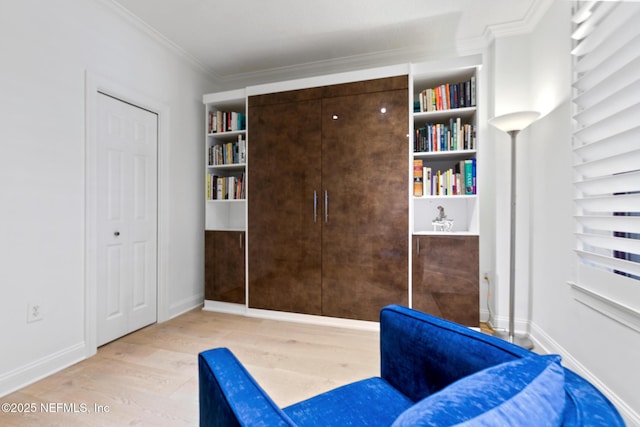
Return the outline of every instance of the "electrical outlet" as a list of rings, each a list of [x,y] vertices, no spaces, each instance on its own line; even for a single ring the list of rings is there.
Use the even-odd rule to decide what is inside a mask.
[[[490,283],[492,282],[492,273],[487,271],[488,272],[484,272],[482,277],[485,282]]]
[[[43,320],[43,310],[42,305],[38,304],[28,304],[27,322],[29,323],[38,321]]]

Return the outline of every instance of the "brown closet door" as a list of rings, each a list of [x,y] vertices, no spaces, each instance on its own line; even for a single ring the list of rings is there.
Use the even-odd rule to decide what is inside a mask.
[[[464,325],[478,327],[479,323],[479,236],[432,236],[422,235],[413,237],[412,288],[413,293],[412,300],[414,308]]]
[[[320,114],[321,100],[289,102],[273,105],[253,106],[250,97],[248,119],[248,243],[249,307],[256,308],[314,314],[321,314],[321,237],[322,225],[320,216],[321,132]],[[314,218],[314,191],[317,198],[316,213]],[[261,102],[270,101],[262,95]]]
[[[408,304],[408,166],[407,138],[408,118],[408,92],[404,89],[327,98],[323,99],[322,112],[322,178],[323,202],[326,194],[329,203],[323,209],[322,270],[322,287],[323,314],[329,316],[377,321],[381,307],[391,303]]]
[[[217,301],[241,304],[245,304],[245,233],[238,231],[205,231],[205,299]]]

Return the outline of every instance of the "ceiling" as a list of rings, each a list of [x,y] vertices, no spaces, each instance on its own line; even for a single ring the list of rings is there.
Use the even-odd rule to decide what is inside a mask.
[[[539,0],[245,0],[111,0],[118,6],[134,16],[136,21],[202,66],[220,83],[249,79],[294,71],[301,75],[329,66],[344,69],[421,60],[438,55],[454,56],[464,54],[465,49],[487,40],[490,29],[525,25]]]

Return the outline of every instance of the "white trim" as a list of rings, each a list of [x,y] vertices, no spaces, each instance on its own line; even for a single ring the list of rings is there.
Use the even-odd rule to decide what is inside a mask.
[[[640,333],[640,312],[633,308],[618,302],[608,297],[586,287],[574,282],[568,282],[574,292],[573,295],[575,300],[598,312],[623,325]]]
[[[484,35],[485,40],[489,42],[494,38],[510,37],[530,33],[535,29],[542,18],[552,5],[555,0],[534,0],[523,18],[519,20],[488,26],[485,28]]]
[[[149,37],[153,40],[191,65],[198,71],[206,73],[211,78],[213,78],[216,84],[220,81],[220,77],[212,69],[192,55],[184,49],[166,37],[133,13],[120,4],[115,0],[97,0],[112,10],[138,30]]]
[[[402,48],[393,49],[335,58],[241,73],[218,75],[212,73],[219,85],[226,88],[237,86],[257,85],[261,83],[296,79],[304,75],[310,76],[326,74],[339,70],[369,69],[383,64],[427,61],[437,59],[446,59],[450,53],[437,49],[426,50],[422,45]],[[481,36],[466,39],[456,40],[456,56],[482,53],[495,38],[526,34],[532,32],[555,0],[534,0],[522,19],[502,24],[487,26]]]
[[[374,52],[316,61],[243,73],[230,74],[220,77],[219,82],[224,87],[256,85],[266,82],[274,82],[291,80],[306,76],[326,75],[331,73],[367,70],[382,66],[386,64],[416,62],[447,56],[451,52],[433,51],[428,51],[419,46]]]
[[[373,331],[379,331],[379,323],[375,322],[349,319],[337,318],[325,316],[312,315],[277,311],[247,308],[247,316],[251,317],[274,320],[319,325],[319,326],[336,327]]]
[[[489,324],[495,331],[504,332],[508,331],[509,317],[504,315],[499,315],[494,312],[494,313],[490,320],[492,320]],[[518,335],[529,335],[529,331],[531,330],[531,325],[528,319],[516,318],[514,320],[514,333]]]
[[[618,396],[556,341],[534,322],[531,326],[532,332],[531,338],[534,343],[534,351],[543,354],[558,354],[562,356],[562,365],[574,371],[588,381],[604,394],[614,405],[619,410],[627,425],[632,426],[640,427],[640,415],[623,400]]]
[[[169,252],[169,178],[170,174],[169,163],[170,109],[166,104],[107,79],[86,69],[85,76],[85,261],[85,357],[93,356],[97,351],[97,321],[96,317],[97,295],[97,284],[95,256],[97,217],[97,124],[95,120],[97,108],[97,97],[99,91],[158,114],[158,180],[157,265],[157,323],[169,320],[168,276]]]
[[[243,304],[239,304],[222,302],[209,300],[204,301],[203,311],[223,313],[230,314],[246,316],[247,312],[247,307]]]
[[[0,375],[0,396],[5,396],[51,375],[76,363],[84,359],[86,354],[84,342],[81,342],[41,358],[4,374]]]
[[[193,310],[203,306],[203,301],[204,295],[201,294],[194,297],[190,297],[171,305],[168,311],[169,318],[172,319],[181,315],[185,313]]]
[[[379,331],[379,323],[377,322],[348,319],[296,313],[250,308],[244,305],[205,300],[203,310],[206,311],[240,315],[256,318],[280,321],[292,322],[316,325],[330,327],[335,327],[361,330],[372,331]]]
[[[348,83],[395,76],[409,75],[410,71],[410,67],[409,63],[400,64],[355,71],[314,76],[310,77],[251,86],[246,87],[246,97],[250,96],[302,89],[319,87],[329,85]]]
[[[220,74],[180,46],[172,41],[115,0],[97,0],[129,23],[135,28],[189,63],[199,71],[205,72],[211,77],[215,86],[222,90],[239,85],[244,86],[269,82],[296,79],[303,75],[316,75],[329,73],[336,70],[365,69],[387,63],[417,62],[445,56],[449,53],[437,49],[425,50],[425,46],[415,46],[367,53],[266,69],[242,73]],[[482,52],[494,38],[505,37],[529,33],[535,28],[554,0],[534,0],[522,19],[506,23],[487,26],[481,36],[456,41],[457,55]]]

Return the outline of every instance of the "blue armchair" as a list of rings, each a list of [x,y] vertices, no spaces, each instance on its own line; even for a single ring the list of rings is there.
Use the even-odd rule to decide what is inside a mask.
[[[199,357],[200,426],[441,426],[457,424],[487,426],[625,426],[620,416],[608,399],[583,378],[560,365],[560,357],[556,355],[541,356],[501,340],[448,321],[400,306],[388,306],[381,310],[380,321],[381,375],[346,385],[282,409],[276,405],[228,349],[220,348],[202,352]]]

